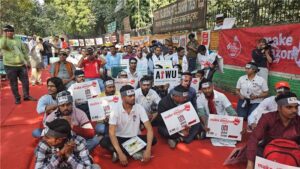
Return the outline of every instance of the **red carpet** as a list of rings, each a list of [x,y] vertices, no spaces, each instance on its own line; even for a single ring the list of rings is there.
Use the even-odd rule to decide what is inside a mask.
[[[0,115],[1,125],[1,145],[0,149],[1,163],[1,169],[30,169],[34,168],[34,149],[37,143],[37,140],[33,139],[31,135],[32,130],[38,127],[42,119],[42,115],[39,116],[35,111],[37,102],[24,102],[20,105],[15,106],[14,100],[7,81],[2,81],[1,94],[1,111]],[[148,163],[143,163],[139,161],[130,160],[129,167],[132,169],[162,169],[160,168],[169,169],[218,169],[220,168],[233,169],[245,168],[245,164],[240,164],[228,166],[224,166],[222,165],[224,161],[233,149],[233,148],[216,147],[212,146],[209,139],[202,141],[195,141],[188,145],[184,144],[179,144],[175,150],[171,150],[168,146],[166,140],[160,138],[154,128],[157,138],[158,136],[158,143],[152,150],[154,158]],[[114,169],[123,168],[117,163],[115,164],[111,162],[111,155],[105,150],[99,147],[97,147],[92,153],[95,162],[99,164],[104,169]],[[44,70],[43,75],[44,86],[30,86],[31,95],[38,98],[45,94],[47,91],[45,83],[46,79],[50,75]],[[226,94],[233,103],[235,108],[237,98],[231,94],[227,93]],[[246,138],[244,137],[241,143],[237,144],[238,147],[245,143]],[[18,89],[22,92],[21,85]]]

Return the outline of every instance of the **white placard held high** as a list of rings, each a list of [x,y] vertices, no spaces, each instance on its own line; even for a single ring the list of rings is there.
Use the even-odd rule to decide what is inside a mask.
[[[167,84],[168,83],[169,83],[171,87],[172,85],[170,84],[177,83],[179,79],[178,69],[154,69],[154,86],[163,85]]]
[[[208,128],[211,130],[205,135],[208,137],[222,138],[225,139],[241,141],[241,133],[243,126],[243,119],[242,117],[232,116],[218,115],[210,114],[208,120]]]
[[[93,81],[89,81],[80,83],[76,83],[74,84],[73,93],[73,99],[75,103],[77,102],[81,103],[83,102],[87,102],[88,99],[98,96],[101,92],[99,85],[97,80],[91,80]]]
[[[255,169],[299,169],[299,167],[295,167],[283,164],[277,163],[278,162],[268,160],[261,157],[256,156],[255,163]]]
[[[180,131],[184,129],[189,126],[191,126],[200,122],[199,118],[194,108],[190,102],[183,104],[167,111],[162,113],[161,114],[162,117],[165,123],[169,133],[171,135]]]
[[[144,148],[146,145],[146,143],[141,139],[137,136],[135,137],[134,137],[128,140],[122,144],[122,145],[128,153],[130,155],[132,155],[137,152]]]
[[[121,103],[121,99],[120,96],[115,95],[113,96],[101,97],[93,98],[88,100],[88,104],[91,118],[92,121],[98,121],[103,120],[110,115],[113,110],[113,106],[114,108],[116,105]]]

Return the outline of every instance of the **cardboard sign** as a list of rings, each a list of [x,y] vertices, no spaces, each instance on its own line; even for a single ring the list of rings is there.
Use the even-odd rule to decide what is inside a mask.
[[[159,61],[155,61],[154,65],[156,65],[154,66],[158,65],[162,67],[164,68],[162,69],[168,69],[173,68],[173,65],[171,60],[157,60]]]
[[[243,126],[243,119],[242,117],[230,116],[220,115],[210,114],[208,120],[208,128],[211,130],[207,133],[207,137],[223,138],[224,139],[234,140],[241,141],[241,133]]]
[[[79,46],[85,46],[84,39],[79,39]]]
[[[283,164],[277,163],[278,162],[268,160],[261,157],[256,156],[255,163],[255,169],[299,169],[299,167],[296,167]]]
[[[118,96],[114,95],[114,96],[101,97],[93,98],[88,100],[88,104],[91,118],[92,121],[98,121],[103,120],[110,115],[113,110],[113,106],[114,108],[116,105],[121,103],[121,99],[120,96]]]
[[[180,131],[184,129],[189,126],[191,126],[200,122],[199,118],[194,108],[190,102],[183,104],[176,107],[165,112],[161,113],[161,115],[165,123],[169,133],[171,135]]]
[[[93,81],[89,81],[80,83],[76,83],[74,84],[73,93],[73,99],[75,103],[77,102],[81,103],[83,102],[87,102],[87,100],[94,97],[99,95],[101,92],[99,85],[97,80],[91,80]]]
[[[116,78],[115,81],[116,91],[119,91],[120,90],[122,86],[127,85],[132,85],[130,86],[135,87],[136,82],[137,83],[135,79],[121,78]]]
[[[199,85],[200,79],[198,78],[193,78],[191,82],[191,87],[195,89],[198,94],[199,87]]]
[[[71,53],[70,54],[67,58],[66,60],[69,62],[70,62],[76,66],[77,66],[78,63],[81,58],[82,57],[84,57],[82,55],[78,53],[73,52]]]
[[[235,148],[230,154],[224,162],[223,165],[229,165],[245,162],[247,161],[246,154],[246,146],[242,146],[244,147]]]
[[[96,38],[96,44],[98,45],[102,45],[103,43],[103,38],[99,37],[101,38]]]
[[[179,80],[179,78],[178,69],[154,69],[154,86],[169,84],[167,83],[171,84],[170,85],[176,82],[176,84]]]
[[[144,148],[146,145],[146,143],[141,139],[137,136],[135,137],[134,137],[128,140],[122,144],[122,145],[128,153],[130,155],[132,155],[137,152]]]
[[[129,71],[129,59],[121,59],[120,62],[120,66],[124,66],[125,67],[126,65],[126,69],[123,70]]]
[[[93,39],[85,39],[85,42],[86,46],[94,46],[95,44],[95,40]]]
[[[70,39],[69,42],[70,46],[74,46],[75,47],[79,46],[79,40],[77,39]]]

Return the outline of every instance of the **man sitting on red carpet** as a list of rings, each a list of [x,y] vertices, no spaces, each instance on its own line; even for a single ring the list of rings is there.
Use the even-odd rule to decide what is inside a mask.
[[[57,94],[56,98],[58,107],[58,109],[47,116],[46,121],[46,122],[50,122],[58,118],[66,119],[69,122],[72,129],[76,134],[81,136],[87,139],[87,147],[89,151],[93,150],[99,143],[101,139],[97,136],[95,136],[95,132],[92,125],[87,116],[83,111],[73,106],[73,99],[70,93],[71,92],[69,92],[65,90]]]
[[[247,144],[247,149],[246,153],[248,161],[247,169],[254,169],[254,164],[255,158],[258,154],[258,156],[263,156],[265,147],[271,140],[272,142],[276,139],[284,139],[296,142],[294,143],[300,145],[300,117],[298,114],[298,102],[296,94],[289,92],[278,95],[275,100],[278,106],[278,110],[277,111],[264,114],[262,116],[259,120],[257,126],[251,134]],[[291,149],[287,149],[285,150],[292,153]],[[286,147],[280,147],[283,149]]]
[[[36,158],[35,169],[43,169],[47,168],[48,169],[52,168],[59,169],[71,169],[78,168],[97,169],[101,168],[97,165],[92,163],[92,161],[89,155],[89,152],[86,147],[86,143],[84,138],[78,136],[71,132],[71,127],[68,121],[64,119],[56,119],[51,122],[47,123],[47,127],[45,130],[45,134],[42,139],[39,143],[37,147],[35,152]]]

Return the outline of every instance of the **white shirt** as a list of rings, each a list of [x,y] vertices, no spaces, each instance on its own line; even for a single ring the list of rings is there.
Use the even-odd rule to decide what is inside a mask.
[[[275,97],[277,96],[271,96],[269,97],[264,99],[250,115],[249,114],[248,121],[248,125],[250,125],[254,123],[257,124],[263,113],[264,114],[270,112],[274,112],[278,110],[278,106],[275,100]],[[299,108],[298,111],[299,116],[300,114],[300,110]],[[300,109],[300,101],[299,103],[299,107]]]
[[[266,81],[261,77],[257,75],[251,80],[249,80],[247,75],[245,75],[240,77],[237,83],[236,88],[241,90],[240,91],[241,95],[247,98],[250,98],[250,95],[258,96],[264,92],[266,92],[269,90]],[[259,98],[250,101],[251,105],[253,103],[259,103],[263,101],[263,98]]]
[[[146,112],[149,113],[150,113],[151,109],[151,105],[154,103],[158,105],[158,104],[161,99],[157,93],[152,89],[151,88],[146,96],[143,95],[141,88],[140,88],[135,91],[135,97],[136,103],[137,103],[143,106]]]
[[[197,60],[200,66],[200,68],[201,70],[205,68],[211,67],[213,63],[216,59],[217,55],[216,53],[212,53],[210,54],[206,53],[205,55],[201,55],[200,52],[197,56]]]
[[[141,75],[146,75],[148,74],[147,69],[148,71],[147,67],[148,69],[148,59],[147,61],[146,57],[139,58],[137,57],[135,58],[138,60],[137,65],[137,71],[141,73]]]
[[[182,59],[181,68],[182,66],[182,72],[184,72],[188,71],[188,64],[187,57],[184,55]],[[180,64],[179,61],[179,59],[177,53],[174,55],[173,55],[172,59],[172,63],[173,65]]]
[[[213,90],[214,94],[214,101],[216,108],[217,114],[220,115],[228,115],[225,109],[231,106],[231,104],[227,97],[222,93],[219,92],[215,90]],[[210,113],[208,105],[208,102],[203,93],[201,93],[197,99],[197,108],[204,108],[207,114],[206,113],[207,117]]]
[[[148,121],[149,121],[148,117],[144,108],[139,104],[135,104],[129,114],[125,111],[122,104],[118,104],[116,107],[113,107],[113,110],[110,115],[109,124],[112,125],[116,125],[116,136],[120,137],[129,138],[136,136],[141,133],[140,132],[140,120],[144,123]]]
[[[163,55],[162,54],[158,57],[154,54],[153,53],[152,58],[153,63],[154,63],[160,60],[162,61],[165,60]],[[159,58],[159,59],[158,60],[158,58]]]
[[[141,77],[139,73],[136,71],[132,74],[129,69],[127,72],[128,80],[129,78],[130,82],[135,89],[137,88],[138,84],[139,81]]]
[[[173,57],[175,53],[171,54],[168,53],[164,55],[164,59],[167,60],[172,60]]]

